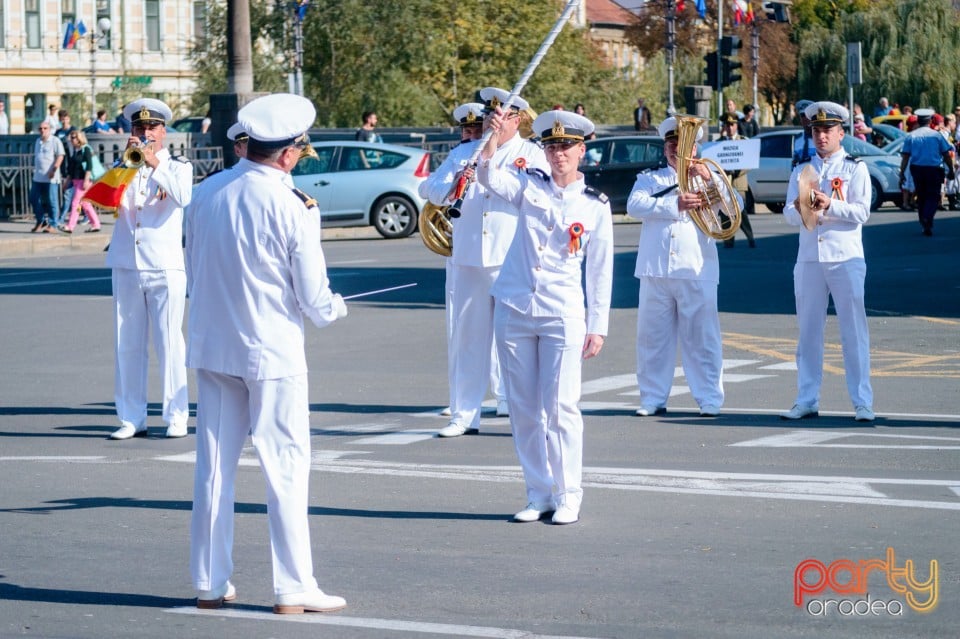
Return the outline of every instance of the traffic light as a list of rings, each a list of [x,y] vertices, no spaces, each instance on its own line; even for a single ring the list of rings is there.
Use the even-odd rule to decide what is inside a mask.
[[[781,1],[764,2],[762,7],[768,20],[780,23],[791,23],[789,7],[792,3],[792,0],[779,0]]]
[[[721,67],[720,76],[720,87],[723,88],[741,80],[741,76],[733,72],[742,67],[742,63],[735,59],[731,59],[730,56],[735,57],[742,45],[741,39],[736,36],[723,36],[720,42]]]
[[[706,63],[706,72],[707,80],[706,84],[716,90],[719,90],[718,75],[718,51],[712,51],[703,57]]]

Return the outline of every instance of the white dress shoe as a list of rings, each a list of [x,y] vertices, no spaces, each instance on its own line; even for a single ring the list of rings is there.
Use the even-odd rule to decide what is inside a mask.
[[[496,412],[496,416],[501,417],[505,417],[509,416],[509,406],[507,400],[498,400],[497,405]]]
[[[705,405],[700,407],[700,416],[709,416],[711,417],[720,415],[720,407],[715,405]]]
[[[165,436],[168,438],[180,438],[185,437],[188,433],[188,429],[186,420],[182,421],[173,421],[168,425]]]
[[[452,411],[450,406],[446,407],[440,411],[439,415],[442,416],[448,417],[452,415]]]
[[[110,435],[110,439],[115,440],[125,440],[137,436],[147,436],[148,432],[146,426],[137,427],[133,424],[128,422],[124,422],[121,427]]]
[[[219,588],[208,591],[198,591],[197,608],[204,609],[220,609],[225,601],[232,601],[236,599],[236,590],[232,583],[228,580],[224,585]]]
[[[874,413],[869,407],[863,406],[857,406],[856,411],[855,420],[859,422],[870,422],[874,421],[875,417]]]
[[[791,420],[795,420],[818,417],[819,414],[817,405],[807,406],[808,405],[795,404],[790,410],[780,415],[781,419]]]
[[[579,520],[579,508],[565,504],[557,508],[553,515],[551,520],[554,525],[565,525],[575,523]]]
[[[469,428],[455,421],[451,421],[447,426],[438,431],[438,436],[446,438],[453,437],[457,437],[466,434],[477,433],[479,429],[473,428]]]
[[[346,602],[344,598],[338,596],[328,595],[318,590],[277,596],[273,611],[277,614],[301,614],[305,612],[332,612],[346,608]]]
[[[513,521],[523,523],[528,523],[538,521],[542,516],[555,510],[554,504],[543,504],[531,502],[522,510],[516,513],[513,517]]]
[[[642,405],[636,410],[635,414],[638,416],[644,416],[642,417],[650,416],[661,415],[666,413],[666,407],[660,406]]]

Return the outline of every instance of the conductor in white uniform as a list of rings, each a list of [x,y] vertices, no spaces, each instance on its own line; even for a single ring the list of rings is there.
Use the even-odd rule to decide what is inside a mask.
[[[811,207],[817,216],[813,231],[805,228],[799,207],[799,176],[807,161],[794,168],[788,187],[784,219],[789,224],[800,227],[797,260],[794,270],[794,286],[799,333],[796,355],[799,388],[794,406],[780,417],[793,420],[818,416],[820,392],[823,375],[824,335],[829,299],[832,295],[839,325],[847,389],[854,408],[856,421],[869,422],[874,420],[872,387],[870,377],[869,331],[865,309],[865,284],[866,268],[862,239],[862,227],[870,217],[871,184],[868,170],[863,163],[847,154],[841,144],[850,113],[844,106],[830,102],[815,102],[806,107],[805,115],[811,123],[812,137],[817,152],[808,161],[820,178],[812,190],[815,200]]]
[[[112,268],[112,285],[115,315],[115,404],[121,427],[111,435],[112,439],[122,440],[147,435],[148,334],[152,332],[154,347],[159,362],[162,391],[162,417],[167,426],[166,437],[186,436],[189,411],[184,339],[182,329],[186,290],[182,238],[183,208],[190,203],[193,183],[193,167],[185,157],[171,155],[163,145],[166,133],[165,123],[172,115],[170,108],[159,100],[147,98],[130,102],[123,111],[132,124],[132,134],[126,145],[141,147],[143,164],[125,190],[120,203],[105,265]]]
[[[639,417],[665,414],[675,373],[678,344],[684,375],[702,416],[717,416],[724,401],[722,378],[722,345],[718,309],[719,264],[715,240],[701,231],[690,217],[689,211],[703,205],[701,194],[693,191],[681,193],[677,187],[678,138],[676,118],[670,116],[658,126],[659,133],[664,140],[664,150],[668,166],[639,173],[627,203],[627,214],[643,221],[634,276],[640,280],[637,330],[637,375],[641,404],[636,413]],[[691,162],[688,174],[710,179],[709,170],[703,163]],[[696,141],[703,137],[701,127],[696,134]],[[697,153],[695,143],[690,153]]]
[[[453,220],[453,249],[448,272],[452,328],[450,338],[449,378],[451,387],[451,416],[448,425],[438,432],[440,437],[454,437],[479,430],[480,414],[490,375],[494,304],[490,289],[497,277],[517,227],[517,207],[508,201],[473,181],[464,194],[460,217]],[[518,96],[508,108],[503,127],[497,133],[498,151],[492,162],[499,167],[518,166],[549,169],[542,149],[519,135],[520,111],[528,109],[528,103]],[[428,194],[430,200],[437,205],[448,205],[451,188],[464,168],[450,162],[441,168],[433,189]],[[503,89],[488,87],[480,91],[488,115],[508,100],[510,94]],[[460,157],[476,148],[476,143],[464,144]]]
[[[491,293],[496,300],[495,323],[497,346],[511,404],[510,417],[514,442],[525,479],[527,506],[513,516],[516,522],[534,522],[551,511],[553,524],[571,524],[579,520],[582,497],[583,420],[578,405],[581,395],[581,360],[598,355],[607,333],[612,284],[613,254],[612,216],[607,196],[586,185],[578,167],[585,153],[584,138],[595,130],[591,121],[576,113],[556,110],[539,115],[532,124],[545,147],[551,172],[549,176],[540,169],[497,164],[498,136],[494,134],[484,148],[478,172],[479,182],[520,211],[517,231]],[[507,117],[498,108],[490,123],[496,133],[505,125]]]
[[[304,348],[303,315],[321,327],[347,314],[342,298],[331,292],[321,242],[320,216],[314,201],[287,184],[287,176],[310,141],[305,133],[315,120],[315,108],[305,97],[277,93],[254,100],[240,110],[237,120],[248,136],[246,156],[233,167],[205,180],[197,189],[187,227],[187,261],[190,298],[188,365],[196,370],[198,391],[197,444],[190,563],[199,608],[216,608],[237,595],[230,579],[233,571],[234,485],[238,463],[246,437],[250,435],[266,480],[276,613],[341,610],[346,604],[343,598],[324,594],[314,577],[308,520],[308,488],[311,458],[307,369]]]

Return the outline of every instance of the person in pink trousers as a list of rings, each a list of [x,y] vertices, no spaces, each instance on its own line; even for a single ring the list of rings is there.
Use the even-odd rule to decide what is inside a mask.
[[[71,234],[76,226],[79,215],[79,211],[82,206],[90,225],[86,232],[99,232],[101,227],[99,218],[94,208],[88,201],[80,202],[87,190],[92,186],[93,180],[92,176],[93,156],[92,148],[87,144],[87,139],[84,133],[78,129],[69,134],[69,140],[73,147],[73,152],[68,157],[68,177],[72,180],[73,190],[73,197],[68,220],[65,226],[61,226],[59,230]]]

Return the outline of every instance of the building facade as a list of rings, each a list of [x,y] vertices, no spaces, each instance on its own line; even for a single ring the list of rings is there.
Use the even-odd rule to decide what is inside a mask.
[[[87,125],[98,109],[106,109],[110,121],[130,99],[143,96],[162,98],[180,115],[187,115],[181,110],[195,87],[195,75],[187,55],[194,38],[203,35],[206,2],[194,0],[1,0],[0,5],[0,100],[5,101],[12,134],[30,133],[46,114],[49,104],[70,110],[73,125]],[[70,45],[69,25],[74,25],[75,41]]]
[[[637,79],[642,71],[644,62],[638,50],[630,45],[626,37],[626,30],[635,16],[614,0],[586,0],[585,4],[580,2],[581,24],[589,27],[589,36],[603,54],[608,63],[619,72],[624,79]]]

